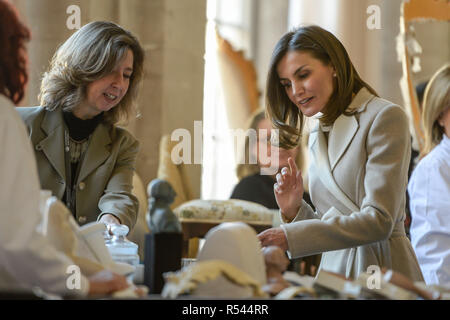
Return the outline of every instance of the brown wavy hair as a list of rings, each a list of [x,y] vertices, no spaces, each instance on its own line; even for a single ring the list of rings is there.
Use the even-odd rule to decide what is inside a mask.
[[[365,87],[374,95],[379,96],[369,85],[360,78],[346,50],[342,44],[333,34],[318,26],[311,25],[300,27],[287,33],[276,43],[271,59],[266,84],[266,107],[268,115],[274,126],[280,133],[280,146],[288,149],[298,145],[303,127],[304,117],[299,109],[289,98],[280,82],[277,67],[282,58],[290,51],[296,51],[307,52],[324,64],[333,66],[336,71],[336,75],[334,79],[332,95],[322,111],[323,115],[320,119],[321,124],[330,125],[342,114],[350,115],[346,110],[352,100],[353,95],[357,93],[361,88]]]
[[[4,0],[0,0],[0,89],[0,93],[9,98],[14,104],[18,104],[24,96],[26,86],[28,79],[28,75],[27,68],[28,58],[25,45],[30,39],[30,31],[20,20],[17,10],[8,2]]]
[[[130,48],[133,53],[133,71],[131,75],[128,91],[117,106],[104,113],[103,121],[112,124],[122,122],[126,123],[135,112],[135,102],[143,73],[144,51],[136,37],[131,33],[113,22],[95,21],[84,26],[76,32],[59,47],[52,59],[49,69],[43,76],[39,97],[41,106],[51,111],[61,108],[66,111],[70,111],[86,99],[86,89],[88,84],[105,76],[112,71],[117,64],[125,55]]]

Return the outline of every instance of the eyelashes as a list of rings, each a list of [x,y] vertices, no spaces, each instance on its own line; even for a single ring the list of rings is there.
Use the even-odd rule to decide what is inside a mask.
[[[309,72],[305,72],[307,73],[300,74],[298,77],[298,78],[303,79],[307,78],[309,76]]]
[[[310,74],[310,72],[305,72],[296,76],[300,80],[305,80]],[[291,87],[291,82],[281,82],[280,84],[283,88],[287,89]]]

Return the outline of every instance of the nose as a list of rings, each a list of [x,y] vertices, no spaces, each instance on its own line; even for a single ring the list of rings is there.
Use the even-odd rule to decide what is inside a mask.
[[[114,88],[118,88],[118,89],[126,87],[125,86],[125,80],[124,76],[120,73],[118,73],[118,72],[114,74],[113,79],[112,85]]]
[[[302,83],[300,81],[296,81],[292,83],[292,92],[293,96],[301,96],[299,95],[303,94],[304,90]]]

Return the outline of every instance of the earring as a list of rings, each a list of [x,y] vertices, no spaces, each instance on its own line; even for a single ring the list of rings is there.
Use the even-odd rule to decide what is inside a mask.
[[[336,73],[335,74],[334,72],[333,77],[336,77]]]

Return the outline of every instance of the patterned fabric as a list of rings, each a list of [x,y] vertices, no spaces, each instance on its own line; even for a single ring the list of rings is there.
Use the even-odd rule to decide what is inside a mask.
[[[210,220],[239,221],[262,223],[272,224],[273,216],[273,211],[259,204],[247,201],[234,199],[228,200],[193,200],[185,203],[174,209],[175,214],[181,219]]]
[[[87,150],[88,144],[88,139],[85,139],[81,141],[76,141],[71,138],[69,139],[70,157],[70,163],[73,164],[78,163],[83,153]]]

